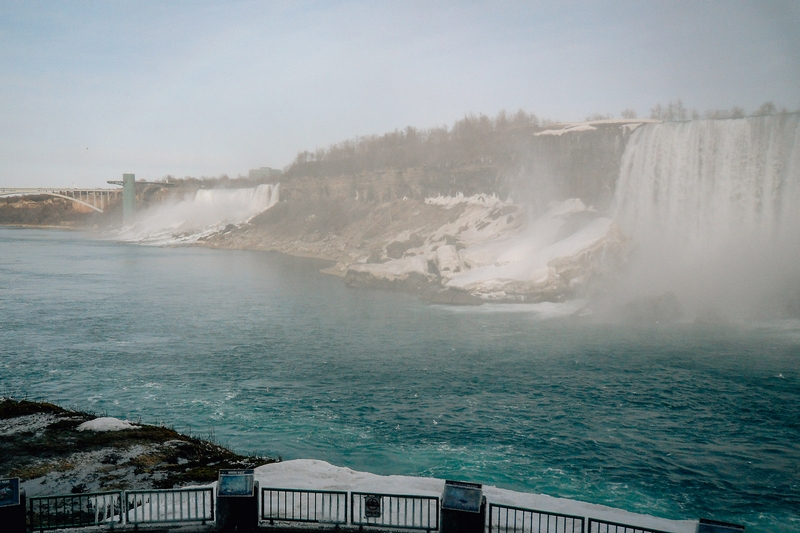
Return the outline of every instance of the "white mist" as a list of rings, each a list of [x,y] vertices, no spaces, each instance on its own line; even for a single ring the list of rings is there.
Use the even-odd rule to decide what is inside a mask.
[[[168,202],[137,214],[135,223],[122,229],[119,236],[120,240],[149,244],[164,245],[194,242],[230,224],[239,224],[273,206],[279,199],[279,184],[263,184],[254,188],[238,189],[201,189],[191,196],[178,201]]]
[[[612,210],[613,217],[634,243],[629,277],[621,287],[622,297],[651,296],[672,290],[683,304],[696,311],[711,309],[730,315],[758,311],[781,304],[778,299],[795,296],[800,275],[800,114],[784,114],[734,120],[711,120],[643,125],[632,134],[624,153]]]

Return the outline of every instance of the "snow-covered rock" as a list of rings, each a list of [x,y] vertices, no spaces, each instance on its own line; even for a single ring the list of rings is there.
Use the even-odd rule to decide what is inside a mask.
[[[462,271],[462,266],[460,257],[458,251],[454,245],[443,245],[436,249],[436,264],[441,277],[448,280]]]
[[[130,429],[137,429],[141,426],[133,425],[128,421],[110,417],[101,417],[83,423],[76,427],[77,431],[93,431],[97,432],[118,431]]]
[[[616,259],[624,252],[627,241],[618,228],[610,219],[600,216],[577,198],[554,202],[548,211],[530,221],[523,207],[478,194],[474,197],[438,197],[425,201],[448,209],[461,204],[463,208],[457,217],[428,234],[414,233],[413,246],[410,232],[398,236],[384,256],[388,258],[381,263],[360,263],[349,266],[346,279],[350,286],[411,289],[434,297],[443,288],[485,300],[519,302],[561,301],[574,296],[579,289],[603,271],[609,258]],[[428,289],[421,289],[419,284],[429,284]]]

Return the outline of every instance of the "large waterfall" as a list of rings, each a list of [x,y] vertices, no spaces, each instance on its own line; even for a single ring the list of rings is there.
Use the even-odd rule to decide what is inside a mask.
[[[136,223],[122,229],[118,238],[126,241],[160,245],[193,243],[219,230],[229,224],[238,224],[246,221],[274,205],[279,199],[279,184],[263,184],[254,188],[236,189],[201,189],[188,197],[175,201],[165,203],[137,214]]]
[[[733,120],[707,120],[643,125],[632,134],[623,156],[612,211],[613,217],[635,245],[626,289],[637,295],[672,291],[698,308],[730,309],[765,305],[766,301],[797,291],[800,274],[800,115],[795,113]]]

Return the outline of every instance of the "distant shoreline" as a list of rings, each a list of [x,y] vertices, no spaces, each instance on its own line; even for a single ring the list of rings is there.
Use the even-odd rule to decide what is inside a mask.
[[[0,224],[0,228],[6,228],[29,229],[57,229],[73,231],[90,231],[91,228],[71,226],[49,225],[39,225],[17,224]]]

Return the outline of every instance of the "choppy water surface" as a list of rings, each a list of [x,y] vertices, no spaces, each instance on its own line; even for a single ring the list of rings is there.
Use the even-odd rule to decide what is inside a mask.
[[[672,518],[711,517],[748,524],[748,531],[800,531],[800,326],[795,322],[704,326],[693,324],[636,328],[557,317],[569,310],[552,306],[456,308],[430,305],[403,294],[348,289],[338,279],[318,274],[319,263],[266,253],[133,246],[92,239],[79,233],[0,228],[0,393],[28,396],[151,423],[162,422],[199,435],[209,435],[238,450],[292,458],[311,457],[382,474],[412,474],[463,479],[594,502]]]

